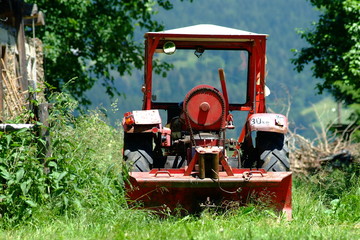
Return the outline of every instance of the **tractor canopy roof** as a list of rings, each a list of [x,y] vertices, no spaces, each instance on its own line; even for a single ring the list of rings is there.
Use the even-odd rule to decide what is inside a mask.
[[[238,41],[242,39],[248,41],[254,39],[265,38],[269,35],[265,34],[260,34],[237,29],[220,26],[209,24],[201,24],[197,25],[174,29],[157,32],[150,32],[146,33],[144,37],[147,38],[160,37],[164,40],[183,40],[185,39],[193,41],[204,41],[212,39],[216,41]]]
[[[207,79],[200,84],[207,84],[217,88],[220,83],[217,76],[212,76],[211,70],[216,73],[217,69],[222,68],[226,71],[229,88],[229,111],[255,111],[255,101],[256,103],[256,112],[265,112],[264,104],[259,104],[260,98],[264,101],[265,70],[266,48],[266,39],[268,35],[250,32],[231,28],[208,24],[201,24],[186,27],[156,32],[149,32],[145,33],[145,60],[146,64],[145,70],[144,103],[143,109],[168,109],[173,106],[177,106],[184,96],[175,94],[182,91],[186,93],[187,86],[180,84],[184,81],[180,79],[186,79],[188,85],[199,85],[199,79]],[[153,63],[160,63],[165,62],[165,57],[167,63],[180,66],[179,68],[175,67],[170,70],[162,77],[155,75],[153,79]],[[245,89],[247,94],[243,94],[238,89]],[[201,62],[195,60],[201,58]],[[177,53],[177,49],[182,50]],[[172,56],[168,59],[167,55]],[[170,82],[172,84],[165,85]]]

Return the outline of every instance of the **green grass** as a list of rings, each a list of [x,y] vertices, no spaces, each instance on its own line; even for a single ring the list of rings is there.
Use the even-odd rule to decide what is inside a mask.
[[[4,229],[0,235],[1,239],[358,239],[360,232],[360,190],[359,175],[346,171],[335,170],[330,173],[323,172],[307,177],[301,176],[295,177],[293,191],[293,221],[287,221],[284,217],[275,215],[271,210],[259,209],[254,206],[244,207],[223,213],[205,211],[200,216],[170,217],[164,219],[145,211],[128,209],[121,204],[111,201],[111,205],[103,200],[104,206],[99,205],[93,208],[87,208],[75,215],[67,216],[54,213],[51,209],[43,208],[37,209],[32,218],[14,228]]]
[[[46,160],[50,173],[43,174],[43,165],[36,163],[41,160],[34,154],[38,141],[31,133],[27,132],[1,136],[0,161],[0,180],[4,183],[0,193],[0,208],[2,216],[0,220],[0,239],[358,239],[360,235],[360,181],[358,168],[326,171],[309,176],[296,176],[293,185],[293,220],[289,221],[269,210],[252,206],[243,207],[222,213],[205,210],[200,216],[170,217],[164,219],[145,211],[129,209],[124,200],[121,154],[121,131],[109,126],[100,111],[94,111],[74,119],[68,110],[73,108],[71,101],[60,95],[56,99],[64,109],[54,108],[52,118],[53,156]],[[24,186],[30,182],[28,191],[24,191]]]
[[[217,214],[213,212],[205,212],[200,216],[170,217],[164,220],[143,211],[126,209],[119,207],[105,209],[88,209],[75,217],[55,216],[48,210],[44,212],[40,210],[27,223],[16,228],[3,231],[0,237],[4,239],[357,239],[360,233],[359,212],[360,214],[359,184],[353,186],[339,196],[344,208],[334,208],[326,195],[329,189],[316,193],[317,186],[308,187],[309,182],[305,183],[297,179],[295,183],[293,194],[293,220],[289,221],[275,215],[269,210],[261,210],[251,207],[243,208],[222,214]],[[350,208],[346,209],[345,205]]]

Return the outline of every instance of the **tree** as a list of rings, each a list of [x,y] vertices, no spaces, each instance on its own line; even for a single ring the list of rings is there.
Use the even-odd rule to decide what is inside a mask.
[[[306,64],[313,63],[312,70],[314,77],[323,79],[323,82],[316,86],[321,94],[324,90],[328,90],[338,101],[342,101],[346,104],[355,109],[357,116],[360,116],[360,4],[358,0],[310,0],[311,4],[319,9],[322,13],[317,23],[314,23],[314,29],[300,32],[301,37],[309,43],[311,47],[303,48],[295,53],[295,57],[292,61],[298,72],[301,72]]]
[[[156,9],[170,10],[173,6],[169,0],[144,0],[140,1],[132,0],[27,0],[38,5],[39,9],[45,13],[46,26],[37,30],[37,36],[43,40],[45,56],[45,67],[46,81],[61,91],[66,83],[66,89],[83,104],[89,104],[89,100],[84,98],[83,93],[94,85],[95,81],[102,79],[107,93],[111,96],[120,92],[113,86],[114,78],[111,72],[116,71],[121,75],[130,74],[132,69],[142,67],[144,63],[142,44],[134,42],[134,32],[136,28],[157,31],[162,30],[163,26],[153,19]],[[158,66],[160,71],[165,66]]]

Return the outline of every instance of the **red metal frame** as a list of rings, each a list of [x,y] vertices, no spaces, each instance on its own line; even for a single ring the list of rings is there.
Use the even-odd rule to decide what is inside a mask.
[[[218,35],[218,36],[210,34],[196,35],[196,34],[189,36],[189,34],[172,34],[160,32],[155,33],[146,33],[145,36],[146,41],[145,42],[145,68],[144,72],[145,80],[145,88],[143,108],[144,110],[155,109],[167,109],[167,104],[161,104],[153,102],[151,97],[152,89],[152,59],[157,48],[158,49],[162,49],[163,44],[169,40],[174,41],[179,49],[195,48],[199,44],[199,40],[204,40],[200,43],[204,48],[219,49],[240,49],[247,50],[250,54],[250,59],[248,79],[248,86],[247,93],[250,99],[244,104],[229,104],[229,111],[248,111],[251,113],[266,113],[264,92],[265,80],[265,63],[266,39],[267,35],[243,35],[239,36],[229,35]],[[189,41],[189,38],[193,39],[197,39],[197,41]],[[209,42],[204,41],[209,38],[213,40]],[[233,40],[230,42],[225,42],[224,39]],[[215,39],[219,39],[218,43]]]

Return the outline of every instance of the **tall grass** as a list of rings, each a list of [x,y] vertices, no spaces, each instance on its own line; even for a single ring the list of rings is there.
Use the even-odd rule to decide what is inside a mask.
[[[71,113],[77,104],[62,93],[54,99],[55,107],[51,113],[52,156],[43,162],[37,155],[37,146],[42,143],[32,131],[25,130],[3,134],[0,138],[0,178],[2,182],[0,207],[2,215],[0,222],[0,239],[357,239],[360,234],[360,188],[359,169],[355,167],[341,170],[322,171],[314,175],[295,175],[293,186],[293,221],[286,221],[284,217],[276,215],[273,211],[252,205],[222,212],[207,210],[199,216],[193,216],[161,218],[147,211],[128,209],[124,199],[121,157],[121,132],[117,129],[109,126],[101,111],[93,111],[75,118]]]
[[[322,171],[314,175],[305,177],[298,177],[295,182],[295,194],[294,198],[300,198],[302,204],[306,203],[309,207],[295,209],[296,216],[301,220],[324,224],[360,224],[360,179],[358,166],[353,166],[342,170],[336,169],[331,172],[326,171]],[[308,218],[312,215],[314,216],[310,219]]]
[[[108,125],[103,114],[99,111],[93,111],[76,118],[72,114],[78,104],[64,93],[53,95],[54,107],[49,118],[52,143],[52,156],[44,159],[38,154],[38,150],[45,144],[41,138],[37,136],[36,131],[24,129],[16,132],[4,133],[0,136],[0,180],[2,184],[0,191],[0,212],[2,216],[0,220],[3,226],[13,226],[27,220],[38,209],[50,209],[55,214],[75,215],[87,208],[107,210],[114,208],[114,206],[124,206],[123,182],[121,160],[121,132]]]
[[[345,188],[342,192],[333,199],[332,190],[324,187],[312,179],[304,180],[296,178],[294,183],[293,196],[293,221],[288,221],[282,217],[275,214],[271,210],[259,209],[255,206],[248,206],[222,213],[206,211],[200,216],[170,217],[162,219],[145,211],[126,209],[114,206],[113,211],[103,211],[97,208],[93,209],[88,209],[75,216],[54,215],[51,210],[46,213],[38,212],[29,220],[28,224],[2,233],[1,237],[8,239],[47,239],[51,238],[58,239],[357,239],[360,233],[359,216],[359,182],[354,180],[349,188]],[[331,173],[329,177],[337,179],[341,173]],[[337,203],[333,204],[334,199],[340,199]]]
[[[76,102],[71,103],[73,104],[52,112],[52,122],[56,122],[52,128],[53,147],[54,155],[51,162],[50,168],[56,169],[55,180],[65,175],[62,183],[55,191],[60,191],[53,199],[53,205],[61,211],[71,209],[80,210],[84,207],[98,207],[106,209],[108,205],[115,204],[124,203],[122,169],[121,162],[121,131],[112,127],[107,123],[104,114],[97,110],[75,118],[70,114],[63,114],[69,109],[73,110],[76,106]],[[62,102],[69,103],[68,97],[61,94],[55,100],[63,106]]]

